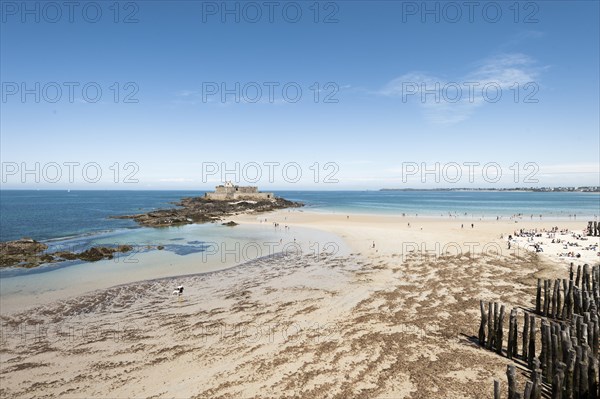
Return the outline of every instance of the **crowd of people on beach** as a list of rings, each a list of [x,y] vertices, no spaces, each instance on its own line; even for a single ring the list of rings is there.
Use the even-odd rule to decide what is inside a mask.
[[[579,242],[589,240],[584,233],[578,233],[565,229],[561,229],[554,227],[549,230],[545,229],[521,229],[508,236],[508,248],[511,249],[511,242],[514,242],[516,237],[526,238],[526,243],[525,247],[532,247],[537,252],[544,252],[543,246],[549,243],[536,241],[536,238],[543,238],[550,239],[550,244],[562,244],[562,249],[567,251],[555,253],[558,257],[581,258],[581,251],[594,251],[599,258],[600,252],[598,249],[598,243],[592,243],[587,245]],[[557,235],[562,236],[567,236],[574,240],[557,237]]]

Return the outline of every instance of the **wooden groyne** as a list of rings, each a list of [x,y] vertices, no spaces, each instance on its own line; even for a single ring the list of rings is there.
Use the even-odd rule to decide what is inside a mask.
[[[529,375],[522,393],[517,390],[516,371],[515,364],[507,365],[508,399],[539,399],[543,397],[555,399],[600,399],[599,335],[600,331],[599,313],[600,303],[599,294],[600,266],[578,265],[576,271],[571,263],[568,279],[542,280],[538,278],[535,305],[535,309],[525,310],[513,308],[509,313],[506,347],[504,347],[504,316],[506,312],[505,306],[498,303],[480,301],[481,320],[478,334],[479,344],[483,347],[522,365]],[[494,380],[494,399],[502,399],[502,385],[500,381]]]

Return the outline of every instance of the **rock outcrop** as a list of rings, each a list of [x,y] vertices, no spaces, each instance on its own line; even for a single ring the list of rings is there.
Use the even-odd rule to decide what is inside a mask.
[[[29,238],[22,238],[22,239],[0,243],[0,267],[5,267],[16,266],[28,268],[35,267],[47,263],[54,263],[69,260],[80,260],[93,262],[104,259],[112,259],[115,253],[123,253],[131,251],[132,247],[128,245],[121,245],[117,247],[92,247],[83,252],[59,251],[51,253],[44,252],[49,248],[46,244],[41,243]]]
[[[122,219],[132,219],[142,226],[153,227],[160,227],[177,226],[196,223],[202,223],[219,221],[225,218],[236,214],[253,212],[256,213],[261,213],[279,209],[294,207],[302,207],[302,203],[290,201],[282,198],[277,198],[268,200],[254,201],[245,200],[235,201],[225,201],[213,200],[201,197],[184,198],[179,202],[175,203],[178,207],[176,208],[152,211],[147,213],[121,216],[113,216],[113,218]]]

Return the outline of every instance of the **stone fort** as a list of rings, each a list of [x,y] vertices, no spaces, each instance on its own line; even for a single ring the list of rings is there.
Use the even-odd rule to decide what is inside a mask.
[[[269,192],[259,192],[257,186],[240,186],[234,185],[229,181],[222,185],[216,186],[214,192],[208,193],[205,194],[205,198],[213,200],[270,200],[275,198],[274,194]]]

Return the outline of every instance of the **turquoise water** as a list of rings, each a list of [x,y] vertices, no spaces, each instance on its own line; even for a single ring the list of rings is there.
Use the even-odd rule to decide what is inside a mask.
[[[353,213],[400,214],[404,213],[412,215],[417,214],[427,216],[446,216],[450,214],[490,217],[504,217],[520,214],[525,216],[542,214],[547,218],[568,218],[574,215],[582,219],[600,215],[600,193],[554,192],[505,192],[483,191],[370,191],[306,192],[284,191],[276,193],[289,199],[302,201],[307,204],[307,208],[319,211],[328,211]]]
[[[277,195],[290,199],[304,202],[307,210],[352,213],[399,214],[417,214],[425,216],[436,216],[452,214],[482,217],[509,216],[521,213],[526,216],[543,214],[545,218],[568,218],[575,214],[581,220],[600,215],[600,193],[476,192],[418,191],[278,191]],[[111,234],[116,231],[137,229],[136,234],[144,231],[131,220],[110,219],[109,216],[144,212],[154,209],[175,206],[171,203],[184,197],[204,195],[203,191],[42,191],[0,190],[0,242],[28,236],[38,240],[74,238],[80,240],[85,246],[86,237],[101,234]]]

